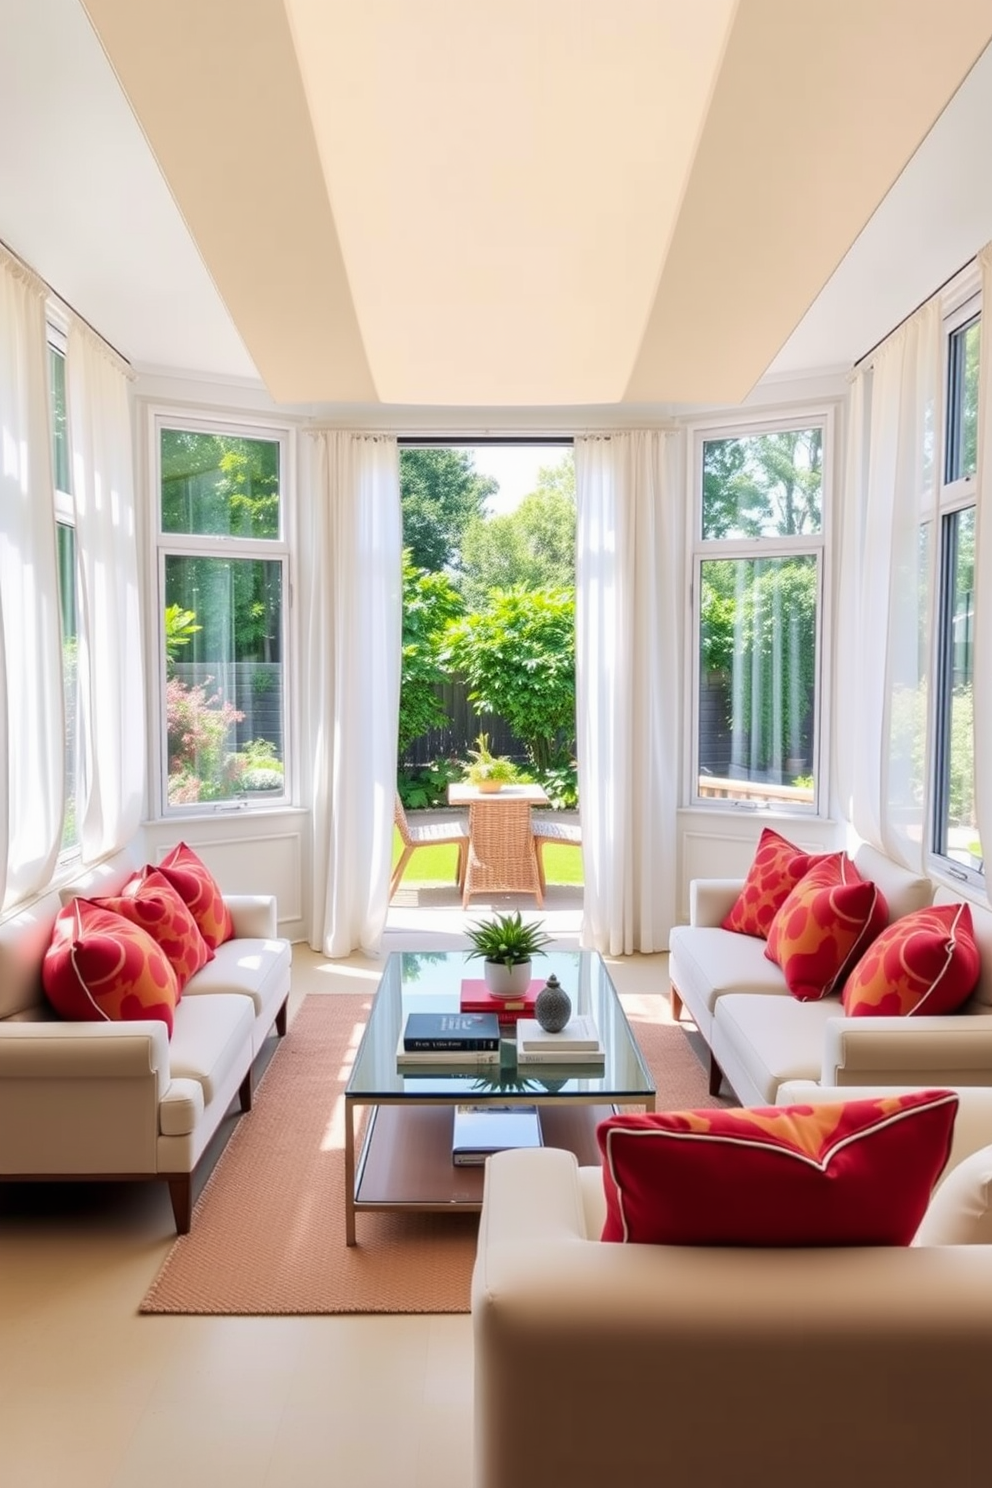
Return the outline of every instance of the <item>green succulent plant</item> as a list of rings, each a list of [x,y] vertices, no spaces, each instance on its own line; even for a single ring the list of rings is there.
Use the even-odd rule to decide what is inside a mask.
[[[485,781],[504,783],[511,783],[517,779],[517,769],[513,762],[505,757],[492,755],[489,746],[489,736],[485,733],[480,733],[476,740],[477,748],[468,750],[471,762],[466,768],[465,775],[469,782],[477,785]]]
[[[491,920],[481,922],[466,932],[474,948],[468,954],[470,959],[478,957],[489,961],[500,962],[509,967],[530,960],[553,939],[542,931],[541,922],[523,922],[520,911],[505,915],[496,914]]]

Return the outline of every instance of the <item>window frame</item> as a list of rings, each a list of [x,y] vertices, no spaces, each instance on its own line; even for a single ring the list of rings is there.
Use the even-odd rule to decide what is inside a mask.
[[[935,528],[933,633],[931,651],[934,683],[932,709],[928,736],[930,808],[927,813],[928,865],[930,872],[985,893],[986,873],[952,857],[945,850],[950,789],[951,701],[953,694],[953,594],[956,550],[949,537],[954,517],[973,509],[978,521],[979,491],[977,472],[949,477],[960,444],[960,408],[952,419],[952,396],[963,387],[957,358],[951,353],[955,337],[973,323],[982,324],[983,310],[977,273],[970,268],[945,292],[942,337],[939,470],[940,476],[933,519]]]
[[[295,430],[292,424],[259,416],[191,411],[173,404],[149,407],[147,428],[149,487],[148,518],[150,538],[149,594],[153,596],[153,621],[148,627],[148,674],[156,693],[155,725],[150,731],[151,762],[149,798],[156,819],[174,821],[185,817],[201,819],[234,813],[268,813],[294,808],[298,794],[294,616],[296,448]],[[280,642],[282,658],[283,791],[256,798],[247,792],[216,801],[170,805],[168,798],[168,749],[166,719],[166,662],[162,622],[165,605],[166,559],[183,557],[261,560],[280,563],[282,588]],[[279,445],[279,536],[253,537],[165,532],[162,525],[161,486],[161,435],[164,430],[255,440]]]
[[[687,551],[686,587],[689,598],[690,623],[686,628],[686,667],[683,798],[688,809],[712,812],[757,813],[764,816],[823,817],[827,814],[830,722],[830,700],[823,680],[830,675],[830,601],[829,562],[834,466],[836,410],[833,404],[819,403],[806,407],[790,405],[748,417],[732,416],[690,422],[686,427],[690,445],[687,509],[692,516]],[[813,556],[817,569],[814,690],[815,724],[811,749],[814,796],[812,803],[710,798],[700,795],[699,748],[702,562],[709,560],[766,559]],[[706,442],[724,439],[744,439],[816,427],[822,429],[821,531],[796,537],[703,538],[703,453]]]
[[[54,496],[54,513],[57,537],[59,527],[71,530],[74,573],[74,602],[77,642],[79,637],[80,621],[78,609],[78,568],[79,560],[74,499],[72,492],[71,445],[66,449],[67,489],[58,484],[58,461],[55,455],[55,415],[54,388],[49,374],[49,417],[52,436],[52,485]],[[80,859],[82,850],[79,832],[78,810],[81,797],[81,783],[82,755],[79,749],[78,712],[78,684],[77,680],[77,709],[76,756],[72,772],[75,788],[73,806],[76,818],[76,833],[74,842],[65,845],[65,821],[71,804],[67,795],[63,805],[63,826],[57,864],[60,868]],[[56,307],[50,303],[46,307],[46,347],[50,364],[53,353],[62,360],[65,375],[68,346],[67,328]],[[63,596],[59,585],[60,623],[63,610]],[[66,426],[68,432],[68,390],[66,386]],[[61,559],[57,568],[61,574]]]

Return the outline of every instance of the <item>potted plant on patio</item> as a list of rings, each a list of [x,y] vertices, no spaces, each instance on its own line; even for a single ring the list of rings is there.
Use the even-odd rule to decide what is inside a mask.
[[[490,992],[497,997],[522,996],[531,982],[532,957],[540,952],[552,940],[541,928],[542,922],[523,922],[520,911],[505,915],[495,914],[491,920],[484,921],[466,930],[473,947],[468,958],[484,958],[484,979]]]
[[[489,749],[489,739],[487,733],[480,733],[476,741],[477,747],[468,751],[472,762],[466,767],[466,779],[484,793],[493,793],[499,791],[504,784],[513,782],[517,776],[516,766],[506,757],[494,756]]]

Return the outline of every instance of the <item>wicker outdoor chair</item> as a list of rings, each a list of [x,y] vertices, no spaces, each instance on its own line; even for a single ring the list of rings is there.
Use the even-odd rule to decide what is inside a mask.
[[[403,843],[403,851],[393,871],[390,883],[389,896],[391,900],[402,879],[406,866],[413,854],[419,847],[457,844],[458,850],[456,881],[460,891],[464,886],[468,854],[469,832],[468,824],[463,820],[440,823],[433,823],[410,827],[400,796],[395,794],[394,818]]]
[[[482,893],[501,892],[534,893],[539,907],[543,902],[543,894],[531,823],[530,803],[525,799],[513,799],[507,791],[472,803],[470,809],[470,851],[462,898],[463,908],[467,906],[471,896]]]
[[[581,850],[582,843],[581,828],[579,824],[559,821],[555,819],[552,812],[534,813],[533,832],[539,876],[542,893],[546,888],[543,854],[544,847],[549,843],[577,846]]]

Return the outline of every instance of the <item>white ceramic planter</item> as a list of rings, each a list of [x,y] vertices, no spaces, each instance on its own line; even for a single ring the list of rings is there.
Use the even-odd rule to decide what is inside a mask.
[[[522,996],[527,990],[530,984],[533,964],[530,960],[508,967],[504,963],[486,960],[484,964],[484,978],[489,991],[496,997],[507,997]]]

